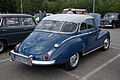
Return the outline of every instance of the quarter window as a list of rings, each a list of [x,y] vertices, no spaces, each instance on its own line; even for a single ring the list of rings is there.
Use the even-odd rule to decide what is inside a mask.
[[[90,19],[86,20],[86,26],[89,28],[87,29],[95,28],[95,26],[94,19]]]
[[[81,25],[80,30],[84,30],[87,29],[86,24],[84,21]]]
[[[33,19],[31,18],[22,18],[22,25],[27,26],[31,26],[35,25],[35,23]]]
[[[60,31],[63,32],[74,32],[76,30],[77,26],[77,24],[75,23],[69,22],[65,22],[62,27]]]
[[[94,19],[89,19],[87,20],[82,23],[81,22],[80,30],[84,30],[93,28],[97,28],[95,26]]]

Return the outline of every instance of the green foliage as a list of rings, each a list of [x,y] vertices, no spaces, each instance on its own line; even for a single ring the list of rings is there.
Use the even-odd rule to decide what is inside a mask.
[[[0,0],[0,12],[3,13],[9,12],[14,13],[16,12],[16,5],[13,4],[16,4],[15,0]]]
[[[23,12],[26,13],[35,14],[33,13],[38,13],[39,10],[45,11],[53,13],[56,13],[61,11],[65,8],[81,8],[79,9],[83,8],[88,10],[88,12],[92,12],[93,8],[92,10],[93,6],[93,0],[23,0]],[[117,13],[119,12],[120,14],[120,0],[96,0],[95,12],[103,14],[105,14],[109,12],[117,12]],[[0,11],[1,12],[7,12],[5,11],[20,13],[21,8],[20,7],[21,3],[20,1],[22,0],[0,0],[0,6],[1,4]]]

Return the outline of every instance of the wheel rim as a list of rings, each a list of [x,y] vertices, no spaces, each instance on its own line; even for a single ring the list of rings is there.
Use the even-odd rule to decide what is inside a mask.
[[[0,43],[0,52],[3,50],[4,46],[4,45],[1,41]]]
[[[79,61],[79,54],[78,53],[74,54],[72,57],[71,55],[70,61],[70,65],[73,67],[77,66],[77,65]]]
[[[107,37],[104,41],[104,48],[106,49],[110,48],[109,47],[110,42],[108,38]]]

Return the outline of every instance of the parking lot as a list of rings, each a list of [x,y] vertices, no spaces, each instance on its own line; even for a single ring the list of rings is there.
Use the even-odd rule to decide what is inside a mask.
[[[5,53],[1,54],[0,55],[0,80],[119,80],[120,76],[120,28],[115,28],[117,29],[103,29],[110,31],[111,37],[111,44],[110,48],[106,51],[104,51],[98,50],[81,58],[80,64],[79,64],[78,68],[72,71],[68,71],[63,69],[62,66],[27,66],[23,64],[14,62],[10,62],[10,59],[8,54],[11,48],[6,51]]]

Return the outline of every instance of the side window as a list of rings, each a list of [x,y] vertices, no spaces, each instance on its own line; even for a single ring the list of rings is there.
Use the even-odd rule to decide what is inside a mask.
[[[87,20],[86,21],[86,25],[88,28],[88,29],[92,28],[96,28],[95,27],[94,19],[89,19]]]
[[[22,25],[27,26],[31,26],[35,25],[35,23],[33,19],[31,18],[22,18]]]
[[[74,32],[76,30],[77,26],[77,24],[75,23],[69,22],[65,22],[62,27],[61,30],[61,32]]]
[[[3,23],[3,27],[11,27],[9,26],[15,27],[20,26],[20,23],[19,18],[4,18]]]
[[[86,22],[82,22],[84,23],[81,23],[80,30],[86,30],[87,29],[86,24]]]

